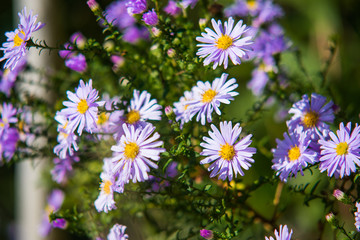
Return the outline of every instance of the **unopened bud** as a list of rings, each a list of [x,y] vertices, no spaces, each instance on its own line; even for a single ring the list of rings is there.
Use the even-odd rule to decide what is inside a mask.
[[[341,201],[343,200],[345,196],[344,192],[340,191],[342,190],[336,189],[335,189],[333,193],[333,195],[337,200]]]
[[[331,212],[329,213],[325,216],[327,222],[329,222],[332,226],[336,227],[336,220],[335,215]]]
[[[151,30],[153,34],[155,37],[159,37],[161,35],[161,31],[157,28],[156,27],[152,27]]]
[[[205,18],[200,18],[199,21],[199,25],[201,29],[204,29],[206,27],[207,21]]]
[[[168,49],[167,54],[170,58],[173,58],[175,55],[175,50],[173,48],[169,48],[171,49]]]
[[[201,230],[200,231],[200,236],[208,240],[211,239],[213,239],[213,232],[211,230],[203,229]]]
[[[99,4],[95,1],[97,0],[88,0],[87,3],[92,12],[97,12],[95,11],[99,10]]]

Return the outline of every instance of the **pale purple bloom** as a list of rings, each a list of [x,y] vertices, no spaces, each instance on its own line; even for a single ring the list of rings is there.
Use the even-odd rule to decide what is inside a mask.
[[[54,158],[53,161],[55,165],[53,169],[51,170],[52,180],[60,184],[66,183],[68,179],[68,177],[73,170],[73,168],[72,166],[74,162],[79,162],[79,160],[80,160],[78,156],[71,156],[67,155],[66,157],[62,159],[58,158]]]
[[[294,114],[288,122],[287,120],[287,125],[290,131],[294,131],[298,126],[302,126],[303,130],[310,133],[313,140],[316,140],[320,137],[327,137],[329,129],[329,125],[326,123],[332,123],[334,119],[333,108],[332,110],[333,102],[329,101],[326,105],[326,99],[327,98],[315,93],[311,93],[311,100],[306,94],[302,96],[302,100],[299,101],[293,104],[292,108],[289,111],[290,114]]]
[[[152,26],[153,26],[157,25],[159,20],[158,19],[157,13],[155,12],[154,7],[153,9],[143,14],[142,19],[145,23],[146,24]]]
[[[140,39],[147,39],[149,38],[149,34],[148,30],[144,27],[143,26],[137,27],[138,26],[133,26],[128,28],[124,31],[123,40],[125,41],[133,44],[137,43]]]
[[[8,128],[2,135],[0,138],[0,166],[2,163],[4,158],[8,163],[11,160],[15,152],[17,147],[17,143],[19,139],[19,134],[16,128]]]
[[[196,54],[201,58],[205,58],[204,63],[205,66],[213,62],[213,69],[216,69],[217,66],[224,64],[224,68],[226,69],[228,65],[228,59],[230,58],[234,65],[240,64],[241,62],[240,58],[249,58],[246,52],[251,50],[248,45],[252,44],[251,40],[252,36],[241,37],[243,34],[247,32],[249,28],[242,24],[243,22],[241,19],[234,27],[234,21],[232,17],[229,17],[228,21],[224,21],[224,28],[220,20],[216,23],[215,19],[211,20],[215,32],[209,28],[205,28],[206,33],[201,33],[202,37],[196,37],[197,42],[198,41],[202,43],[196,45],[200,48]]]
[[[55,146],[53,150],[55,154],[59,156],[62,160],[63,159],[67,158],[67,156],[72,156],[74,155],[74,151],[78,151],[79,148],[77,144],[77,140],[78,136],[68,128],[67,127],[69,123],[68,118],[67,120],[66,116],[62,115],[61,112],[57,112],[56,117],[55,115],[55,120],[59,122],[59,124],[57,130],[59,134],[58,135],[57,140],[59,144]]]
[[[2,92],[8,97],[10,96],[10,92],[13,87],[14,87],[16,79],[19,73],[25,68],[26,62],[26,58],[24,57],[19,60],[17,65],[13,70],[7,69],[6,69],[3,71],[0,70],[0,91]]]
[[[5,51],[4,52],[4,56],[0,60],[1,61],[7,59],[6,64],[5,62],[4,68],[9,68],[13,70],[21,59],[25,56],[26,52],[26,44],[29,39],[30,41],[31,34],[36,31],[43,27],[45,25],[40,22],[36,24],[37,15],[33,16],[32,11],[29,12],[29,15],[27,15],[26,7],[25,6],[23,10],[18,15],[20,19],[20,23],[15,31],[11,32],[6,32],[5,34],[7,38],[7,42],[3,43],[1,50]]]
[[[307,167],[310,164],[314,164],[317,160],[317,153],[309,147],[311,141],[310,136],[306,133],[299,130],[292,132],[288,135],[285,131],[284,135],[284,140],[276,139],[277,144],[277,148],[272,150],[274,155],[272,169],[278,172],[275,174],[279,177],[282,182],[287,182],[288,178],[293,176],[296,178],[297,173],[300,171],[301,175],[303,175],[303,168]]]
[[[95,102],[99,98],[97,90],[92,88],[92,80],[90,79],[89,83],[85,84],[83,80],[80,80],[79,86],[75,89],[75,93],[67,91],[67,95],[70,101],[64,101],[63,105],[67,107],[61,111],[62,115],[66,116],[69,122],[66,128],[73,132],[77,129],[78,134],[81,135],[84,128],[91,133],[94,128],[96,128],[96,122],[98,119],[98,107],[104,104],[104,102]]]
[[[8,104],[4,102],[2,106],[0,106],[1,117],[0,122],[0,137],[4,134],[6,134],[6,131],[10,128],[10,124],[18,122],[18,120],[16,116],[17,111],[16,107],[15,109],[11,103]]]
[[[188,103],[194,100],[192,91],[185,91],[183,96],[179,99],[179,102],[175,102],[174,105],[174,112],[176,116],[176,121],[180,121],[180,126],[182,127],[184,123],[186,123],[190,121],[191,119],[190,111],[192,107]]]
[[[230,100],[234,100],[234,96],[239,94],[233,90],[239,86],[236,83],[236,79],[234,78],[227,80],[228,74],[223,73],[220,78],[215,78],[211,85],[208,81],[206,82],[198,81],[196,86],[192,88],[193,96],[193,101],[189,102],[191,109],[190,118],[197,114],[196,121],[199,121],[201,118],[201,124],[205,125],[206,121],[211,123],[212,117],[211,115],[214,110],[218,115],[222,115],[219,107],[221,103],[225,104],[229,104]]]
[[[333,193],[333,195],[337,200],[342,201],[345,199],[345,193],[339,189],[335,189]]]
[[[158,148],[164,143],[161,141],[156,141],[161,137],[156,131],[154,134],[155,127],[148,123],[143,129],[137,128],[137,129],[132,125],[123,124],[124,135],[122,135],[120,141],[110,149],[115,152],[112,160],[115,166],[114,165],[113,173],[118,173],[119,177],[117,184],[121,189],[131,178],[134,183],[138,182],[142,182],[149,179],[148,173],[151,168],[159,168],[153,161],[158,161],[160,158],[160,153],[164,152],[165,148]]]
[[[124,233],[127,227],[123,225],[115,224],[110,230],[110,231],[107,237],[108,240],[128,240],[128,235]]]
[[[271,0],[264,0],[261,7],[259,12],[257,16],[253,21],[253,25],[254,27],[258,27],[263,24],[266,23],[268,23],[272,21],[276,18],[282,17],[283,16],[283,12],[280,6],[273,4],[273,1]]]
[[[120,67],[123,66],[124,62],[125,62],[125,58],[121,56],[116,55],[112,55],[110,58],[110,59],[113,64],[113,69],[112,67],[113,71],[117,72],[115,71],[119,70]]]
[[[200,232],[200,236],[208,240],[213,239],[213,232],[210,230],[205,229],[201,229]]]
[[[129,27],[134,25],[136,21],[134,17],[129,15],[127,11],[126,5],[126,1],[119,0],[121,1],[115,1],[110,4],[106,9],[104,14],[107,20],[108,21],[119,28],[121,30],[123,30]]]
[[[75,53],[76,52],[72,51],[73,47],[70,43],[65,43],[64,45],[64,49],[66,50],[61,50],[58,52],[60,57],[66,59],[70,57],[76,56],[75,55]]]
[[[291,234],[292,236],[293,231],[291,228],[289,233],[289,231],[287,225],[282,226],[281,224],[280,226],[279,233],[275,228],[274,234],[275,232],[275,239],[273,237],[267,238],[269,237],[265,237],[265,240],[289,240],[291,239]]]
[[[146,0],[128,0],[126,4],[127,9],[127,13],[128,11],[129,15],[131,15],[143,13],[147,8],[147,4]]]
[[[198,1],[199,0],[182,0],[180,3],[180,4],[185,10],[188,6],[192,7],[190,8],[193,9]]]
[[[357,232],[360,232],[360,203],[358,202],[356,202],[356,206],[357,210],[354,214],[355,216],[355,224],[354,224],[356,228]]]
[[[250,147],[252,134],[250,134],[243,138],[239,139],[242,129],[238,123],[232,128],[232,121],[228,122],[220,122],[220,132],[213,123],[211,126],[212,131],[208,132],[210,137],[203,137],[204,142],[200,142],[200,146],[204,149],[200,154],[207,157],[199,162],[202,164],[208,164],[214,162],[209,166],[208,171],[212,171],[210,175],[211,178],[219,175],[218,179],[226,180],[227,177],[230,182],[235,174],[236,178],[238,173],[243,177],[244,173],[242,169],[248,170],[251,165],[254,161],[252,157],[256,152],[256,148]]]
[[[181,14],[181,8],[178,7],[176,2],[172,0],[170,0],[167,5],[164,9],[165,12],[173,16],[175,16],[179,14],[180,12]]]
[[[115,177],[113,173],[112,172],[114,165],[113,167],[112,159],[110,158],[105,158],[104,160],[103,171],[100,175],[101,180],[100,187],[100,192],[98,197],[95,201],[94,203],[95,207],[98,212],[104,211],[106,213],[112,210],[112,209],[116,209],[115,202],[113,197],[113,193],[115,189]]]
[[[344,127],[344,123],[340,123],[339,131],[337,129],[336,135],[332,132],[329,133],[331,139],[327,140],[321,139],[318,141],[320,145],[321,151],[319,170],[322,172],[327,171],[329,177],[335,176],[335,178],[342,178],[345,176],[350,176],[351,172],[356,172],[356,166],[360,166],[360,126],[357,124],[355,124],[355,128],[351,132],[351,122],[350,122]]]
[[[82,73],[82,72],[86,71],[87,67],[87,64],[85,56],[82,54],[78,54],[78,55],[71,57],[68,58],[65,62],[65,66],[71,69],[72,70]]]
[[[47,236],[50,232],[53,227],[60,227],[64,228],[66,225],[63,220],[61,220],[54,223],[50,221],[49,217],[51,213],[56,212],[60,209],[63,203],[65,195],[62,191],[58,189],[54,189],[48,198],[48,203],[46,207],[45,208],[45,212],[43,216],[41,224],[39,228],[39,234],[43,237]]]
[[[252,90],[253,94],[257,96],[261,95],[263,92],[265,87],[269,80],[269,77],[265,69],[262,65],[260,65],[252,71],[252,78],[249,83],[248,81],[247,87]]]

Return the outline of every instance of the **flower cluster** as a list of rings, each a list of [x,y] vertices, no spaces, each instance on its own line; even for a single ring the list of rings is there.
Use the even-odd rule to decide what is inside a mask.
[[[19,133],[17,129],[13,125],[19,121],[16,116],[17,112],[17,109],[13,107],[11,103],[8,104],[4,102],[0,109],[1,114],[0,125],[0,165],[4,164],[3,163],[4,159],[8,162],[12,159],[17,147],[17,143],[19,139]]]
[[[87,64],[86,59],[84,55],[80,53],[77,53],[71,49],[74,49],[74,45],[77,49],[83,49],[86,43],[86,38],[79,32],[77,32],[70,36],[70,43],[65,43],[64,47],[67,50],[63,50],[59,51],[59,55],[64,59],[65,59],[65,66],[72,70],[83,73],[82,72],[86,71],[87,67]]]

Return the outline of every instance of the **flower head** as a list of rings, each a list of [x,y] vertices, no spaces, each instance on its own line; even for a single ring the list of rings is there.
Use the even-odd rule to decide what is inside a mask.
[[[126,240],[128,239],[128,235],[124,233],[127,227],[123,225],[115,224],[110,230],[110,231],[107,237],[108,240]]]
[[[38,30],[44,26],[41,22],[37,23],[36,22],[38,16],[36,14],[34,17],[31,10],[27,16],[26,6],[18,15],[20,19],[20,23],[15,31],[11,32],[8,32],[5,34],[7,38],[7,42],[3,43],[2,47],[0,50],[4,50],[4,56],[0,60],[1,61],[7,59],[6,64],[5,62],[4,68],[9,68],[13,70],[19,62],[26,54],[26,46],[27,42],[30,38],[32,33]]]
[[[10,128],[5,132],[4,132],[0,138],[0,166],[2,163],[4,158],[8,163],[11,160],[15,152],[17,147],[17,143],[19,139],[19,134],[16,128]]]
[[[4,102],[2,106],[0,108],[1,115],[0,124],[0,138],[3,134],[7,133],[6,132],[10,127],[10,123],[14,123],[18,122],[18,120],[16,116],[17,111],[16,107],[15,109],[11,103],[8,104]]]
[[[178,15],[181,11],[181,8],[178,7],[176,2],[172,0],[170,0],[167,5],[164,9],[165,12],[173,16],[174,16]]]
[[[275,233],[275,239],[273,237],[267,238],[269,237],[265,237],[265,240],[289,240],[291,239],[291,234],[292,236],[293,231],[291,228],[289,233],[287,225],[282,226],[281,224],[280,226],[279,233],[276,229],[274,233]]]
[[[119,173],[118,185],[121,187],[131,179],[134,182],[142,182],[148,179],[148,173],[151,168],[155,168],[159,167],[152,161],[158,161],[160,158],[160,153],[166,150],[163,148],[158,148],[164,143],[161,141],[156,141],[160,136],[157,132],[154,133],[155,127],[148,123],[143,129],[137,128],[137,129],[132,125],[123,124],[124,135],[122,135],[120,140],[117,145],[112,146],[111,149],[114,153],[114,157],[112,158],[114,165],[113,173]]]
[[[67,95],[70,101],[64,101],[63,103],[66,108],[61,111],[61,114],[65,116],[69,121],[69,122],[66,128],[73,132],[77,129],[78,134],[81,135],[84,128],[91,133],[94,128],[96,128],[96,122],[98,118],[98,107],[104,104],[104,102],[94,102],[99,98],[97,90],[92,88],[92,80],[85,84],[83,80],[80,80],[80,84],[76,89],[75,93],[67,91]]]
[[[156,13],[154,9],[151,10],[143,14],[142,19],[145,23],[146,24],[152,26],[153,26],[157,25],[159,20],[158,19],[157,13]]]
[[[358,202],[356,202],[356,206],[357,210],[354,214],[355,216],[355,224],[354,224],[356,228],[357,231],[360,232],[360,203]]]
[[[201,33],[202,37],[196,37],[197,42],[198,41],[202,43],[196,45],[200,48],[197,53],[201,58],[205,58],[204,63],[205,66],[212,62],[214,63],[213,68],[214,69],[219,65],[225,64],[224,65],[225,70],[228,66],[228,58],[230,58],[234,65],[241,64],[240,58],[247,58],[248,56],[246,52],[252,50],[247,46],[253,43],[251,42],[252,36],[241,37],[242,35],[248,31],[248,30],[241,20],[234,26],[234,21],[231,16],[227,21],[224,22],[224,28],[220,20],[216,23],[215,19],[211,20],[215,32],[209,28],[205,29],[206,33]]]
[[[326,137],[328,133],[329,129],[329,125],[326,123],[332,123],[334,119],[333,108],[332,110],[333,102],[331,101],[326,104],[326,98],[318,94],[314,93],[311,96],[311,100],[307,95],[303,95],[302,100],[299,101],[293,104],[292,108],[289,111],[290,114],[294,114],[291,119],[287,123],[288,127],[290,131],[294,131],[298,126],[302,127],[304,131],[311,133],[311,138],[316,140],[321,137]]]
[[[80,160],[78,156],[71,156],[67,155],[66,157],[62,159],[58,158],[54,158],[53,163],[54,161],[55,166],[54,167],[51,171],[52,179],[56,182],[60,184],[62,183],[66,183],[68,178],[68,177],[73,170],[73,168],[72,166],[74,162],[79,162],[79,160]]]
[[[200,232],[200,236],[208,240],[213,238],[213,232],[210,230],[205,229],[201,229]]]
[[[127,11],[129,14],[130,15],[139,14],[145,11],[147,7],[147,3],[146,0],[130,0],[126,3]]]
[[[356,165],[360,167],[360,126],[356,125],[352,132],[351,129],[351,122],[349,122],[345,127],[344,123],[340,123],[340,127],[336,134],[332,132],[329,133],[331,139],[327,140],[321,139],[318,141],[320,145],[321,151],[319,170],[322,172],[327,171],[329,178],[333,176],[342,178],[345,176],[349,176],[352,172],[356,172]]]
[[[71,69],[72,70],[82,73],[82,72],[86,71],[87,67],[87,64],[85,56],[82,54],[78,54],[78,55],[70,57],[65,61],[65,66]]]
[[[58,135],[57,140],[59,144],[55,146],[53,152],[57,155],[62,159],[68,158],[66,157],[68,156],[72,156],[74,155],[74,151],[78,151],[79,148],[77,144],[77,140],[78,136],[68,128],[67,127],[69,123],[68,119],[63,115],[59,112],[58,111],[55,117],[55,120],[59,122],[59,124],[57,130],[59,134]]]
[[[190,108],[189,102],[193,101],[194,100],[193,96],[193,92],[189,91],[185,91],[184,94],[184,96],[180,97],[179,102],[175,102],[174,105],[174,112],[176,116],[176,121],[180,121],[180,126],[182,127],[184,123],[189,122],[191,119],[190,112],[191,106]]]
[[[10,92],[13,87],[14,87],[16,79],[18,75],[24,68],[26,64],[26,60],[25,57],[19,60],[17,65],[13,70],[7,69],[3,70],[5,71],[0,71],[0,91],[2,92],[8,97],[10,96]]]
[[[210,137],[203,137],[204,142],[200,143],[200,146],[204,148],[200,155],[208,156],[199,163],[202,164],[208,164],[214,162],[209,166],[208,171],[212,171],[209,177],[214,177],[219,174],[219,179],[226,180],[227,177],[230,182],[233,178],[233,175],[237,176],[238,172],[241,176],[245,175],[242,169],[248,170],[251,165],[254,161],[251,157],[256,153],[256,149],[248,146],[253,142],[249,139],[253,136],[251,134],[237,141],[241,133],[242,129],[238,123],[232,128],[232,122],[228,122],[220,122],[220,132],[212,123],[211,128],[213,130],[208,132]]]
[[[277,144],[277,148],[272,150],[274,156],[272,169],[278,172],[275,174],[280,177],[281,181],[287,182],[288,177],[296,176],[299,171],[303,175],[302,169],[310,164],[314,164],[317,160],[317,153],[311,149],[309,147],[311,140],[307,134],[303,132],[298,131],[294,132],[289,133],[291,134],[284,133],[284,140],[276,139]]]
[[[129,15],[127,11],[126,2],[127,1],[114,1],[106,8],[105,13],[105,15],[108,22],[110,22],[115,26],[121,30],[123,30],[134,25],[136,21],[134,17]]]
[[[221,103],[228,104],[234,99],[234,95],[235,96],[239,94],[237,92],[233,91],[238,85],[235,78],[232,78],[227,81],[226,80],[229,74],[223,73],[220,78],[215,78],[211,85],[209,82],[205,82],[198,81],[196,86],[192,89],[193,95],[194,100],[188,103],[191,107],[190,112],[190,117],[191,117],[197,114],[196,120],[199,121],[201,118],[201,124],[205,125],[206,121],[211,122],[212,119],[211,115],[214,110],[218,115],[222,115],[221,114],[219,107]]]

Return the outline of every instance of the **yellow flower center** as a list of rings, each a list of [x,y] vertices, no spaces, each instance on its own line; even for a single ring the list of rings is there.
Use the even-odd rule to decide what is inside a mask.
[[[220,145],[220,149],[219,154],[222,158],[228,161],[232,160],[235,155],[235,151],[233,146],[228,144],[227,142],[226,144],[222,145]]]
[[[204,103],[208,103],[212,101],[213,99],[217,94],[217,92],[213,91],[215,90],[210,89],[208,90],[202,95],[202,100],[200,100]]]
[[[53,211],[54,213],[54,209],[55,210],[53,206],[51,206],[48,204],[47,206],[46,204],[45,211],[49,216]]]
[[[256,1],[257,0],[248,0],[247,2],[247,6],[249,10],[255,10],[256,9],[258,5]]]
[[[99,189],[104,191],[106,195],[109,195],[111,192],[111,188],[109,188],[113,185],[112,184],[110,180],[106,180],[108,181],[102,182],[102,187]]]
[[[300,150],[298,146],[295,146],[291,148],[288,152],[288,157],[290,161],[293,161],[298,160],[298,159],[300,156],[301,155]]]
[[[79,113],[83,114],[87,111],[89,107],[86,100],[85,99],[81,99],[81,100],[78,104],[77,109]]]
[[[109,117],[105,112],[102,112],[99,116],[97,122],[98,125],[102,125],[108,121]]]
[[[140,116],[139,111],[135,110],[131,110],[127,115],[127,121],[130,125],[131,124],[135,123],[140,120]]]
[[[134,142],[128,142],[130,143],[126,143],[124,151],[124,156],[128,159],[132,159],[133,161],[138,154],[139,152],[139,146]]]
[[[233,41],[231,37],[227,35],[222,35],[216,42],[217,49],[218,48],[224,50],[228,49],[231,45],[232,45]]]
[[[337,155],[344,155],[348,153],[348,146],[347,142],[339,142],[341,143],[337,144],[336,148],[335,148]]]
[[[316,126],[317,123],[319,118],[319,114],[313,111],[310,111],[306,113],[303,119],[303,123],[307,128],[311,128]]]
[[[17,33],[14,38],[13,43],[14,41],[14,46],[12,47],[17,47],[21,45],[24,41],[24,40],[17,35],[20,33]],[[21,32],[25,37],[25,34],[22,30]]]

